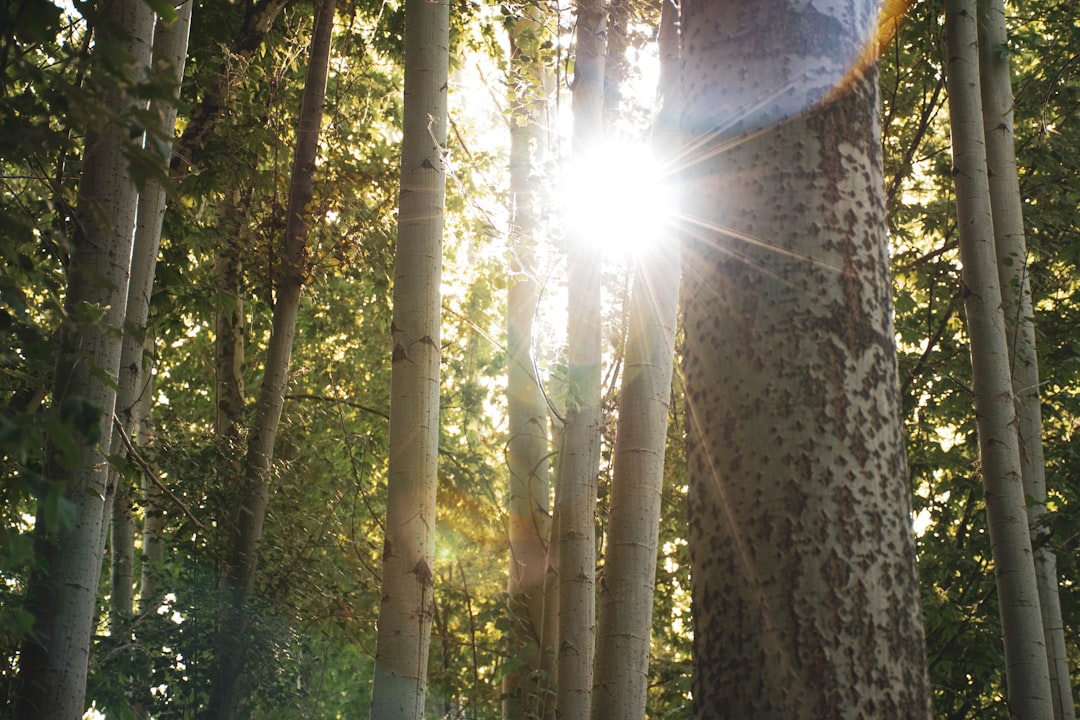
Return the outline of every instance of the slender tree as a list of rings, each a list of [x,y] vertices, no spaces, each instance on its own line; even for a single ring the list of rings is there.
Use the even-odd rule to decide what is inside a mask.
[[[533,363],[533,322],[539,295],[534,248],[537,229],[535,177],[543,160],[543,133],[541,125],[547,106],[546,71],[541,55],[543,34],[541,8],[527,5],[509,31],[511,55],[510,191],[511,195],[511,274],[507,295],[508,375],[507,384],[507,409],[509,429],[506,458],[509,472],[508,535],[510,549],[507,591],[512,629],[509,640],[508,660],[514,668],[503,681],[503,718],[521,720],[536,713],[537,696],[529,681],[540,669],[540,647],[543,622],[547,546],[550,530],[548,410]]]
[[[120,70],[129,80],[115,84],[104,101],[108,119],[102,127],[91,129],[86,138],[65,305],[53,391],[53,405],[66,415],[78,408],[86,408],[85,435],[74,458],[53,447],[47,450],[46,478],[61,485],[74,517],[72,524],[57,526],[41,507],[34,535],[39,565],[30,580],[26,605],[35,618],[34,632],[24,639],[19,660],[19,682],[14,715],[20,719],[78,720],[83,715],[86,682],[104,549],[103,532],[111,505],[107,487],[108,465],[101,445],[111,437],[127,297],[128,278],[138,193],[124,152],[136,149],[125,117],[135,104],[130,89],[149,61],[154,15],[144,0],[117,0],[104,4],[96,28],[95,71],[103,78]]]
[[[240,682],[243,670],[248,616],[248,602],[253,589],[260,544],[269,497],[269,478],[288,376],[301,292],[308,270],[309,205],[313,195],[313,180],[324,105],[336,0],[322,0],[317,6],[297,135],[285,230],[282,268],[275,284],[275,300],[271,333],[263,379],[250,427],[243,475],[236,500],[239,511],[238,522],[231,528],[224,584],[225,596],[219,628],[215,674],[208,709],[210,718],[235,717],[242,695]]]
[[[688,227],[683,256],[684,372],[686,387],[689,532],[694,620],[693,714],[695,718],[850,718],[883,717],[929,718],[930,706],[903,441],[884,210],[876,65],[871,54],[878,3],[728,2],[684,0],[682,8],[684,131],[687,137],[682,212]]]
[[[166,191],[159,177],[150,177],[143,184],[139,196],[132,256],[116,404],[116,424],[113,428],[111,445],[113,456],[125,454],[125,440],[134,434],[138,410],[148,413],[149,369],[144,357],[148,330],[147,323],[166,202]],[[154,100],[150,106],[151,115],[160,118],[160,127],[150,129],[146,147],[158,147],[157,139],[162,137],[166,149],[171,148],[177,113],[177,104],[186,58],[193,2],[180,4],[175,18],[159,18],[154,37],[152,63],[168,74],[172,98]],[[114,621],[114,632],[119,632],[132,610],[134,585],[134,543],[133,502],[129,481],[119,477],[114,468],[112,483],[115,487],[112,520],[112,567],[109,611]],[[162,157],[165,166],[170,158]]]
[[[1055,720],[1076,720],[1063,627],[1054,550],[1048,544],[1045,467],[1042,437],[1040,378],[1024,224],[1013,132],[1013,99],[1004,4],[1001,0],[978,0],[979,73],[988,171],[988,179],[998,270],[1009,355],[1012,366],[1012,390],[1015,400],[1021,471],[1034,552],[1036,578],[1049,666]]]
[[[679,282],[679,250],[674,234],[664,234],[637,259],[629,315],[629,328],[619,405],[619,421],[615,448],[603,576],[599,591],[600,603],[591,716],[595,720],[644,718],[649,680],[650,638],[664,466],[674,355],[675,327]],[[679,58],[677,8],[671,0],[663,4],[659,36],[661,108],[654,131],[654,150],[660,160],[677,156],[678,146],[676,89]]]
[[[433,601],[433,576],[439,427],[441,260],[444,206],[449,50],[449,3],[444,1],[405,0],[405,86],[397,246],[395,255],[391,335],[392,351],[388,481],[380,609],[370,716],[373,720],[418,719],[423,715]]]
[[[556,485],[558,562],[558,672],[555,714],[562,720],[583,720],[589,715],[595,638],[595,584],[596,562],[595,529],[596,486],[599,467],[601,409],[601,260],[599,245],[582,236],[577,228],[568,229],[568,393],[562,444],[558,460]],[[605,40],[606,22],[603,3],[596,0],[579,0],[576,5],[577,15],[573,94],[573,162],[582,166],[588,162],[589,151],[602,137]],[[588,197],[579,200],[588,205]]]
[[[959,240],[972,371],[975,412],[978,431],[981,469],[1003,635],[1010,713],[1026,720],[1050,720],[1053,716],[1046,647],[1025,500],[1009,354],[997,264],[980,89],[976,0],[947,0],[945,8],[947,79]]]

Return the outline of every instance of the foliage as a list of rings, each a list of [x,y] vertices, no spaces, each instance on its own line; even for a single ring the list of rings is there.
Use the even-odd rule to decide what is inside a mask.
[[[356,2],[339,13],[312,212],[315,224],[257,582],[246,716],[253,718],[358,717],[368,709],[379,587],[389,385],[390,300],[401,112],[402,3]],[[258,387],[269,330],[280,240],[312,5],[289,3],[250,62],[226,53],[241,21],[238,3],[201,3],[196,9],[180,125],[223,72],[232,89],[221,122],[193,171],[175,179],[153,297],[156,444],[139,452],[169,491],[162,603],[133,619],[128,634],[97,633],[88,698],[110,717],[190,718],[208,698],[224,525],[229,515],[230,451],[215,438],[214,327],[224,300],[214,273],[214,254],[227,240],[242,253],[248,388]],[[980,484],[953,215],[938,2],[914,3],[894,42],[882,49],[883,150],[892,240],[897,334],[935,717],[1008,718],[993,578]],[[436,609],[429,708],[431,716],[498,717],[500,679],[514,659],[504,657],[505,608],[504,323],[506,282],[504,108],[484,109],[489,98],[506,95],[488,61],[504,63],[499,16],[466,2],[455,20],[456,83],[476,82],[453,100],[445,273]],[[40,480],[44,449],[84,442],[98,410],[76,402],[55,409],[49,402],[56,329],[68,313],[62,304],[74,199],[85,131],[104,120],[99,99],[116,78],[90,79],[86,72],[94,5],[78,16],[49,3],[24,0],[0,7],[0,505],[0,696],[11,697],[18,639],[33,629],[20,601],[35,559],[29,533],[36,521],[53,527],[71,518],[61,490]],[[1017,9],[1010,19],[1019,154],[1042,373],[1051,544],[1057,557],[1074,686],[1080,685],[1080,547],[1080,442],[1080,236],[1077,232],[1080,75],[1080,31],[1067,0],[1042,0]],[[649,717],[689,717],[690,637],[680,385],[675,378],[655,599]],[[607,453],[615,423],[625,275],[614,267],[604,278],[608,295]],[[537,359],[555,399],[563,350],[558,339],[544,338]],[[221,218],[226,194],[235,198],[241,227],[228,237]],[[557,268],[562,239],[555,233],[540,251],[543,267]],[[536,51],[566,67],[565,47],[538,42]],[[542,278],[546,303],[561,293],[557,269]],[[546,324],[562,322],[561,308],[541,311]],[[161,90],[151,78],[139,92],[152,98]],[[521,4],[505,3],[500,13],[512,18]],[[130,117],[136,131],[154,119]],[[163,169],[143,157],[148,173]]]

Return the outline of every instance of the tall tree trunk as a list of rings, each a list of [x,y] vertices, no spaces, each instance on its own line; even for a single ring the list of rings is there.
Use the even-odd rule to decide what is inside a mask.
[[[336,0],[322,0],[317,7],[299,121],[286,220],[282,268],[277,281],[271,333],[263,379],[248,436],[247,452],[237,500],[239,515],[229,542],[224,580],[225,600],[219,625],[215,674],[208,709],[210,718],[230,718],[235,716],[242,694],[241,681],[244,665],[249,610],[247,606],[253,588],[259,549],[269,497],[268,483],[287,381],[302,287],[307,273],[309,222],[308,206],[313,195],[313,179],[324,105]]]
[[[595,529],[596,486],[599,469],[601,409],[601,256],[598,245],[581,236],[580,229],[568,228],[568,390],[565,424],[556,477],[557,528],[559,551],[558,580],[559,616],[556,715],[562,720],[583,720],[589,716],[595,639],[595,584],[596,562]],[[601,0],[578,0],[573,92],[573,163],[588,163],[588,152],[602,137],[604,64],[606,20]]]
[[[380,610],[370,716],[373,720],[418,719],[423,715],[433,601],[433,575],[439,430],[441,258],[445,190],[444,154],[446,141],[449,50],[449,3],[406,0],[404,116],[397,243],[394,267],[388,485]]]
[[[644,718],[646,710],[652,610],[671,387],[679,284],[679,250],[675,236],[666,233],[638,258],[631,298],[625,366],[623,370],[603,578],[600,589],[600,607],[592,707],[592,720]],[[678,44],[677,7],[669,0],[663,4],[659,38],[661,65],[660,90],[664,95],[654,134],[654,153],[662,160],[670,160],[678,154],[679,142],[676,124],[668,121],[678,113],[676,99],[670,92],[678,88]]]
[[[144,615],[156,609],[161,602],[160,579],[164,564],[165,543],[164,530],[165,495],[148,475],[144,472],[141,486],[143,503],[142,550],[139,585],[138,614]],[[133,440],[138,448],[145,450],[153,448],[155,439],[152,411],[153,401],[153,375],[148,373],[144,389],[135,406]],[[145,351],[150,352],[153,345],[152,337],[148,337]]]
[[[694,623],[694,718],[930,718],[930,705],[902,429],[885,222],[876,64],[860,60],[876,29],[877,2],[813,3],[775,0],[753,3],[683,0],[683,131],[687,150],[683,206],[687,233],[683,259],[689,527]]]
[[[976,0],[947,0],[946,5],[946,68],[962,275],[972,367],[974,401],[979,440],[980,459],[1000,615],[1002,623],[1010,713],[1025,720],[1050,720],[1053,716],[1047,656],[1024,493],[1008,345],[996,257],[980,86],[976,8]]]
[[[75,516],[71,527],[58,527],[43,507],[39,507],[35,536],[36,550],[42,569],[31,575],[26,604],[35,619],[34,634],[24,639],[19,660],[19,681],[14,714],[17,719],[79,720],[83,713],[87,672],[103,556],[103,529],[112,503],[107,491],[108,465],[100,443],[109,443],[116,398],[115,385],[120,371],[121,335],[125,316],[132,241],[138,195],[124,152],[133,142],[123,116],[134,100],[117,86],[104,100],[112,121],[87,135],[65,302],[67,317],[62,328],[53,394],[53,405],[67,414],[80,407],[92,408],[98,417],[87,420],[76,458],[64,458],[56,447],[48,448],[45,477],[61,486]],[[97,71],[106,71],[106,49],[119,49],[133,59],[126,71],[137,76],[149,60],[154,15],[143,0],[118,0],[104,4],[96,38]]]
[[[166,190],[157,178],[148,178],[139,195],[129,283],[124,335],[121,348],[120,374],[116,400],[116,415],[120,426],[112,428],[111,453],[121,456],[125,451],[123,435],[132,436],[136,420],[136,411],[149,391],[149,370],[144,359],[150,303],[166,203]],[[111,471],[115,488],[112,518],[112,558],[110,613],[114,633],[121,632],[132,612],[134,585],[134,539],[135,533],[130,482]],[[184,70],[193,3],[185,2],[177,10],[177,17],[170,22],[159,19],[154,35],[153,62],[166,64],[173,69],[173,97],[178,98]],[[161,137],[172,138],[178,109],[174,101],[154,100],[151,105],[151,114],[161,118]],[[161,162],[167,165],[169,157],[162,157]],[[148,405],[142,405],[143,411],[148,411]]]
[[[1043,453],[1039,371],[1023,214],[1015,152],[1012,90],[1004,3],[1000,0],[979,0],[978,5],[979,66],[989,185],[999,280],[1009,353],[1012,365],[1012,390],[1016,407],[1021,471],[1034,552],[1035,570],[1050,673],[1052,700],[1055,720],[1075,720],[1075,716],[1060,604],[1055,555],[1047,543],[1045,462]]]
[[[536,227],[536,188],[532,178],[542,160],[544,143],[540,123],[546,109],[545,69],[540,57],[543,18],[539,9],[527,6],[510,32],[511,64],[510,182],[511,200],[511,248],[513,255],[507,302],[508,367],[507,396],[509,435],[506,452],[509,475],[508,512],[509,566],[507,590],[511,629],[508,640],[508,660],[515,668],[503,679],[503,717],[507,720],[525,720],[538,712],[536,689],[529,681],[539,673],[548,539],[551,531],[548,410],[533,363],[533,322],[539,294],[534,255]]]

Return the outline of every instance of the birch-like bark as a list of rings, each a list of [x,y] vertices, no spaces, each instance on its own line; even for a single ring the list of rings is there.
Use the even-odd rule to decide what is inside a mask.
[[[685,139],[683,289],[689,526],[694,624],[693,714],[695,718],[926,718],[931,714],[910,508],[889,279],[876,66],[865,51],[876,32],[878,3],[777,0],[749,3],[684,0],[682,7],[682,125]]]
[[[600,606],[591,713],[592,720],[633,720],[645,717],[648,685],[652,612],[674,350],[680,272],[679,249],[674,233],[665,233],[638,258],[632,290],[625,361],[622,378],[603,577],[600,588]],[[678,53],[677,7],[668,0],[663,5],[659,38],[661,65],[660,92],[664,94],[653,137],[654,152],[661,161],[674,159],[680,149],[677,125],[670,119],[677,117]]]
[[[397,243],[394,269],[388,479],[381,596],[370,717],[374,720],[418,720],[423,716],[433,603],[433,578],[439,428],[441,259],[445,190],[445,166],[449,48],[449,4],[443,0],[405,0],[405,70],[403,131]]]
[[[556,695],[556,716],[561,720],[586,720],[590,711],[595,633],[595,585],[596,563],[595,528],[596,485],[599,468],[601,411],[601,246],[583,237],[577,228],[569,228],[567,267],[569,312],[567,344],[568,360],[568,390],[563,442],[557,466],[556,496],[559,563],[558,568],[558,677]],[[573,162],[585,163],[590,149],[602,137],[604,64],[606,20],[603,3],[598,0],[578,0],[573,92]]]
[[[316,9],[293,163],[284,240],[282,269],[275,285],[275,303],[264,375],[249,431],[244,471],[236,501],[239,514],[230,538],[224,580],[225,599],[219,626],[217,664],[207,712],[211,718],[233,718],[242,697],[241,681],[249,613],[247,606],[253,587],[269,494],[268,484],[287,381],[302,287],[307,273],[309,222],[309,206],[313,193],[314,172],[324,105],[336,0],[322,0]]]
[[[115,384],[120,371],[121,337],[125,316],[132,244],[138,194],[123,151],[134,143],[123,117],[134,101],[118,85],[104,100],[111,119],[102,127],[87,134],[65,304],[67,318],[62,327],[53,394],[54,407],[61,408],[70,402],[85,402],[100,412],[95,423],[87,429],[74,462],[65,462],[55,447],[47,450],[45,477],[62,486],[75,514],[72,527],[48,527],[48,517],[40,511],[35,529],[35,550],[42,567],[30,577],[26,606],[35,618],[34,633],[24,639],[19,660],[18,690],[13,702],[15,719],[79,720],[83,715],[86,683],[104,549],[103,530],[112,503],[107,489],[108,467],[101,443],[108,447],[116,398]],[[154,15],[142,0],[116,0],[103,4],[96,48],[118,48],[133,60],[126,70],[136,77],[149,61]]]
[[[978,0],[979,66],[989,185],[999,279],[1009,354],[1012,365],[1012,388],[1016,409],[1021,471],[1034,553],[1036,577],[1050,673],[1052,700],[1055,720],[1076,720],[1061,612],[1055,554],[1047,543],[1045,462],[1043,454],[1039,372],[1023,213],[1015,153],[1012,88],[1004,3],[1000,0]]]
[[[506,454],[509,475],[508,514],[509,566],[507,592],[512,629],[508,639],[507,660],[514,668],[504,678],[502,713],[505,720],[521,720],[536,716],[538,699],[535,686],[529,681],[539,673],[544,604],[544,584],[550,528],[548,410],[533,363],[533,322],[539,294],[534,255],[537,224],[535,205],[537,190],[532,178],[543,158],[543,133],[540,123],[546,109],[545,69],[540,57],[543,28],[540,8],[525,6],[521,17],[510,30],[511,65],[510,120],[511,264],[507,304],[508,367],[507,396],[509,435]]]
[[[960,251],[972,369],[974,402],[989,531],[1003,635],[1010,714],[1025,720],[1051,720],[1053,716],[1047,656],[1024,493],[1009,354],[997,264],[981,100],[977,24],[975,0],[948,0],[945,7],[946,67]]]
[[[121,426],[112,430],[112,454],[121,456],[125,451],[122,435],[132,437],[136,420],[135,411],[149,391],[149,370],[144,358],[149,310],[166,202],[165,188],[156,177],[145,181],[139,196],[129,282],[124,335],[122,342],[119,383],[117,387],[116,416]],[[120,632],[132,610],[134,587],[134,540],[133,505],[130,484],[111,470],[115,487],[112,518],[112,557],[110,615],[114,620],[114,632]],[[152,57],[154,63],[164,64],[172,69],[173,101],[156,100],[151,103],[150,112],[161,118],[160,130],[162,137],[172,138],[175,128],[178,98],[184,71],[193,2],[185,2],[177,8],[177,16],[170,22],[159,19],[155,30]]]

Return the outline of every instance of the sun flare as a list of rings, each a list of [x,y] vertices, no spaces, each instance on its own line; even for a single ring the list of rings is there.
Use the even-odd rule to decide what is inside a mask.
[[[643,142],[620,142],[609,141],[601,144],[574,160],[564,178],[562,205],[567,226],[572,236],[596,246],[607,256],[635,256],[660,239],[673,214],[672,192],[664,181],[662,168],[648,144]]]

